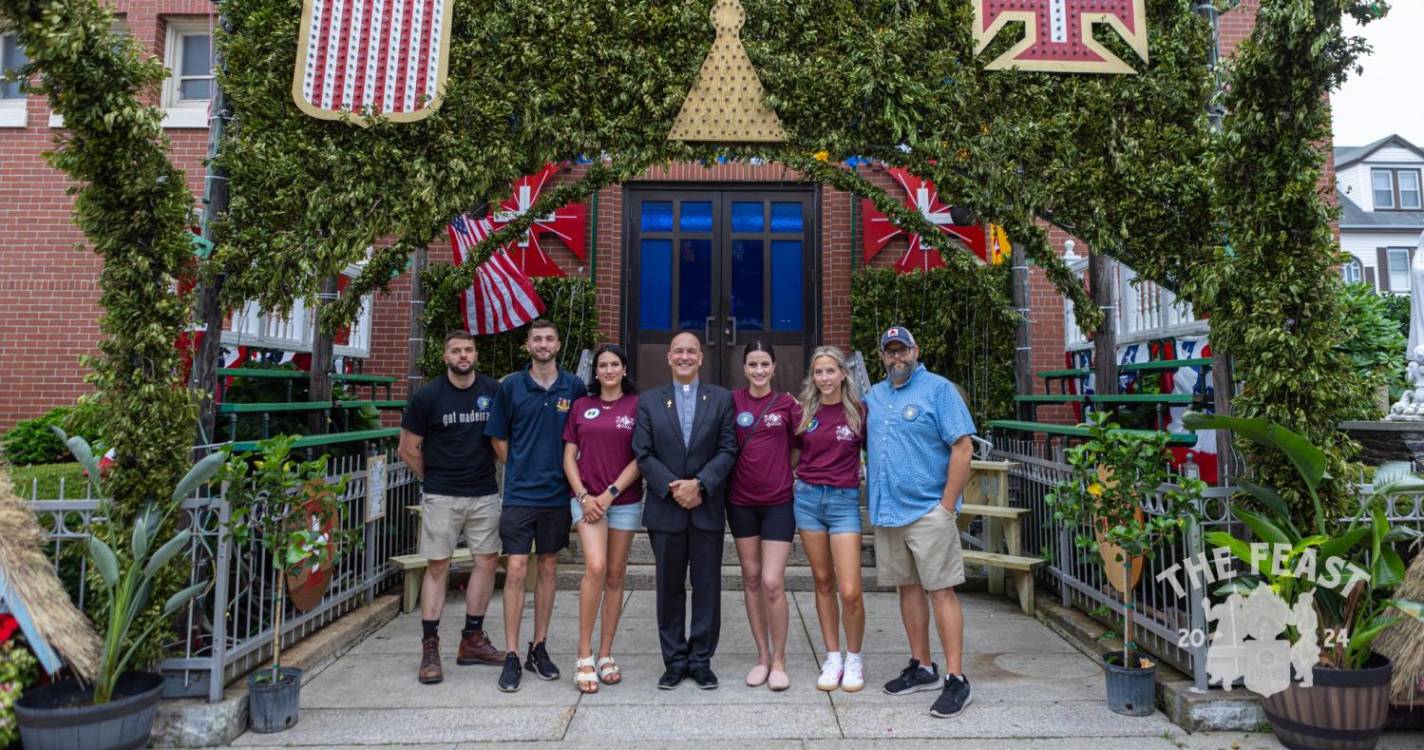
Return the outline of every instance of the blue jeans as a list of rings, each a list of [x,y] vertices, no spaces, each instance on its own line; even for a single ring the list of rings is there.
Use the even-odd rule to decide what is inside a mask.
[[[859,497],[859,488],[844,488],[806,483],[798,480],[794,484],[794,511],[798,530],[825,532],[832,534],[849,533],[862,533],[862,524]]]
[[[637,532],[643,527],[641,523],[643,507],[642,501],[636,503],[610,506],[605,514],[611,529]],[[570,504],[573,523],[577,524],[582,518],[582,509],[577,500],[571,499]]]

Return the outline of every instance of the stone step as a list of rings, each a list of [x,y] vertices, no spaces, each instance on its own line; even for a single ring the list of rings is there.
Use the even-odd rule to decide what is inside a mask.
[[[648,535],[640,531],[635,536],[629,552],[629,564],[653,564],[654,559]],[[560,564],[583,564],[582,546],[576,531],[570,535],[570,546],[561,553],[559,558]],[[740,560],[737,552],[735,540],[730,533],[726,533],[723,542],[722,564],[728,566],[739,566]],[[873,567],[875,562],[874,541],[873,533],[862,533],[861,547],[862,567]],[[798,535],[793,541],[791,554],[788,559],[788,566],[809,566],[809,561]]]

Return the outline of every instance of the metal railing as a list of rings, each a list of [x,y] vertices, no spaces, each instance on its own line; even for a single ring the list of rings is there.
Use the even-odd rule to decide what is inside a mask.
[[[1091,528],[1073,528],[1056,521],[1044,497],[1060,482],[1071,477],[1071,467],[1063,460],[1063,444],[1010,438],[997,434],[991,459],[1017,462],[1009,474],[1009,505],[1030,510],[1024,522],[1023,555],[1042,558],[1048,563],[1038,568],[1038,581],[1058,593],[1062,604],[1102,617],[1111,611],[1112,619],[1106,622],[1121,627],[1123,608],[1122,596],[1110,585],[1096,554],[1078,549],[1074,544],[1076,534],[1092,534]],[[1229,487],[1209,487],[1197,507],[1200,520],[1187,526],[1175,543],[1159,548],[1151,559],[1145,561],[1141,578],[1133,588],[1134,622],[1133,642],[1166,663],[1192,677],[1196,690],[1207,690],[1206,652],[1211,630],[1201,603],[1214,584],[1199,585],[1181,573],[1175,576],[1184,594],[1160,574],[1187,559],[1210,553],[1203,535],[1221,529],[1243,538],[1248,532],[1232,513],[1231,497],[1238,490]],[[1424,533],[1424,494],[1391,496],[1385,511],[1392,524],[1406,524]],[[1143,510],[1150,515],[1161,515],[1165,509],[1159,499]],[[1356,485],[1362,499],[1374,491],[1370,485]]]
[[[1205,334],[1208,329],[1207,321],[1197,319],[1189,303],[1178,299],[1173,292],[1138,276],[1134,270],[1120,262],[1113,261],[1109,272],[1113,288],[1112,308],[1118,344],[1140,343],[1148,340]],[[1065,350],[1089,348],[1093,345],[1078,328],[1073,304],[1065,299],[1064,314]],[[1087,259],[1081,259],[1069,265],[1081,280],[1086,275]]]
[[[231,511],[222,497],[194,496],[180,504],[179,527],[194,530],[193,540],[186,553],[190,583],[208,580],[213,585],[175,620],[176,639],[165,645],[166,656],[158,666],[166,679],[164,697],[205,697],[214,702],[221,700],[225,685],[268,659],[272,640],[274,576],[268,554],[255,539],[239,547],[221,530]],[[391,556],[415,552],[419,519],[405,508],[419,502],[419,480],[391,449],[332,458],[327,479],[331,484],[345,477],[343,528],[360,529],[362,544],[341,554],[330,570],[330,583],[318,603],[306,612],[297,612],[288,598],[282,624],[284,646],[296,642],[345,613],[371,601],[377,593],[397,583],[397,570],[388,562]],[[86,540],[94,524],[102,522],[101,502],[90,494],[87,482],[60,482],[57,498],[35,498],[36,486],[16,488],[29,496],[42,528],[48,533],[48,553],[58,573],[82,610],[88,594]],[[375,468],[381,469],[384,492],[368,504],[368,483]]]

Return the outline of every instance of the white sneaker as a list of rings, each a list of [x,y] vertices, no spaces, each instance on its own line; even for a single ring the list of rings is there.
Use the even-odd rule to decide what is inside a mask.
[[[859,692],[864,686],[863,662],[859,654],[854,655],[847,655],[840,684],[842,690],[849,693]]]
[[[828,658],[823,664],[820,676],[817,681],[817,688],[822,691],[834,691],[840,684],[843,672],[843,666],[841,658]]]

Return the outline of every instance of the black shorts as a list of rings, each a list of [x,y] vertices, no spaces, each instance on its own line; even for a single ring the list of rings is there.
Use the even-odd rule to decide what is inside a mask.
[[[734,538],[760,537],[767,541],[793,542],[796,526],[792,501],[787,501],[773,505],[758,505],[750,506],[727,504],[726,509],[729,525]]]
[[[503,553],[507,555],[556,554],[568,546],[572,521],[570,507],[566,502],[558,507],[504,506],[501,513],[499,531]]]

